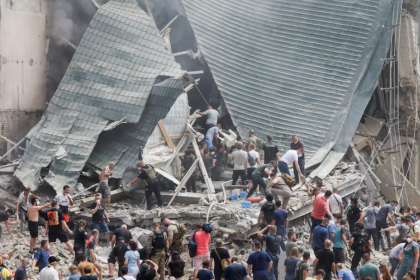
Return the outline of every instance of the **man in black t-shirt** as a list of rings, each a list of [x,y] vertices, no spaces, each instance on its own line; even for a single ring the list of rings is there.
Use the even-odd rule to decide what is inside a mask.
[[[210,267],[212,266],[212,262],[214,259],[214,272],[215,280],[221,280],[221,277],[223,273],[222,262],[222,260],[226,259],[229,266],[231,263],[231,261],[229,253],[227,249],[223,248],[222,249],[223,244],[223,240],[218,238],[217,240],[216,238],[216,249],[212,250],[210,253]]]
[[[151,197],[154,192],[159,207],[163,207],[163,202],[161,198],[158,181],[156,177],[156,172],[153,166],[148,164],[147,166],[143,161],[139,161],[136,166],[140,168],[140,172],[136,178],[131,182],[129,183],[127,187],[130,188],[132,184],[140,180],[144,180],[148,183],[147,184],[145,191],[146,200],[147,204],[147,209],[150,210],[152,209],[152,203],[151,205],[152,200]]]
[[[105,238],[106,236],[107,243],[110,243],[110,235],[109,230],[107,225],[110,221],[104,205],[101,201],[101,194],[97,193],[96,195],[95,193],[95,202],[91,204],[90,208],[91,210],[92,215],[93,227],[95,229],[100,233],[105,233]],[[95,245],[98,246],[99,238],[99,233],[98,235],[95,241]]]
[[[5,222],[5,223],[7,230],[13,239],[14,236],[11,231],[10,226],[11,225],[17,224],[20,221],[18,220],[17,220],[13,222],[9,221],[9,217],[13,215],[14,215],[14,210],[10,209],[6,210],[8,211],[0,211],[0,224],[1,222]],[[1,237],[2,233],[2,229],[0,225],[0,239]]]
[[[315,272],[319,269],[320,269],[324,270],[326,274],[324,278],[324,280],[331,280],[331,273],[333,273],[335,277],[336,278],[337,278],[337,274],[335,264],[335,256],[334,252],[330,250],[331,245],[331,241],[327,239],[324,243],[324,248],[319,250],[316,255],[316,260],[314,261],[313,268],[313,274],[315,277]]]
[[[114,247],[114,245],[116,246],[115,242],[121,237],[123,237],[126,244],[128,244],[129,241],[132,240],[132,236],[131,232],[127,229],[127,225],[126,224],[122,224],[121,227],[116,229],[113,234],[111,242],[111,247]]]
[[[363,220],[364,216],[364,214],[362,210],[357,206],[358,204],[358,202],[357,197],[351,197],[351,206],[348,212],[347,217],[347,221],[348,219],[350,233],[353,233],[355,230],[355,224],[356,222],[360,222]]]
[[[158,268],[158,265],[153,262],[154,261],[148,260],[146,260],[141,264],[140,269],[140,270],[136,277],[136,280],[152,280],[156,277]]]
[[[185,150],[185,157],[183,161],[182,162],[181,169],[181,173],[185,175],[190,169],[192,166],[195,160],[192,156],[191,151],[187,150],[186,152]],[[196,192],[196,172],[194,171],[190,177],[186,182],[185,185],[188,193],[189,192]],[[197,172],[198,170],[198,166],[196,166],[195,168]]]
[[[272,144],[273,136],[269,135],[267,135],[267,142],[263,144],[263,147],[261,153],[261,158],[264,158],[264,164],[268,164],[271,160],[274,160],[278,162],[280,160],[279,155],[279,150],[277,145],[273,143]]]
[[[273,202],[273,196],[271,193],[267,193],[266,198],[267,202],[261,207],[261,209],[257,222],[257,226],[260,226],[262,220],[264,217],[265,223],[265,225],[270,225],[272,221],[272,215],[273,213],[276,209],[275,205]]]
[[[354,225],[355,229],[351,236],[349,247],[353,250],[354,250],[354,254],[352,260],[351,271],[354,272],[356,271],[362,257],[364,253],[369,253],[371,248],[371,244],[370,240],[367,239],[367,234],[362,230],[364,230],[364,226],[362,223],[358,222]]]
[[[51,205],[51,209],[46,214],[47,218],[45,222],[45,228],[47,237],[48,236],[50,248],[49,248],[51,256],[53,253],[53,246],[57,239],[58,239],[68,247],[71,253],[73,253],[73,248],[69,241],[67,236],[66,231],[73,235],[73,233],[68,227],[65,221],[64,215],[60,209],[57,201],[53,201]]]

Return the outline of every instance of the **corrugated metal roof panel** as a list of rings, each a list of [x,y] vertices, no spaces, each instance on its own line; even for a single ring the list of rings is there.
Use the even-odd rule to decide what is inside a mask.
[[[298,0],[183,0],[187,16],[195,33],[199,47],[207,62],[233,121],[242,137],[247,137],[249,129],[253,129],[260,138],[265,139],[265,134],[272,134],[282,153],[288,150],[292,135],[296,133],[305,144],[307,159],[313,157],[321,147],[330,147],[339,152],[345,152],[374,88],[389,46],[391,31],[391,18],[394,0]],[[324,158],[329,150],[313,159],[312,164]],[[357,119],[350,117],[350,111]]]

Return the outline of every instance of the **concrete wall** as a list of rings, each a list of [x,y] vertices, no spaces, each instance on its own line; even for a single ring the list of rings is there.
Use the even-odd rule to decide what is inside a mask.
[[[47,78],[46,39],[46,28],[47,0],[0,0],[0,52],[1,56],[0,65],[0,134],[5,136],[14,141],[22,137],[37,123],[46,107],[47,98],[46,87]],[[4,153],[7,146],[4,141],[0,139],[0,152]]]

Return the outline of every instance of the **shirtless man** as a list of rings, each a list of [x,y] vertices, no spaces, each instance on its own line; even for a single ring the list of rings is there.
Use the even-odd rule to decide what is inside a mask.
[[[31,199],[31,205],[28,209],[27,214],[28,220],[28,230],[29,228],[31,238],[30,243],[30,249],[29,253],[33,255],[33,249],[35,248],[38,235],[39,217],[39,211],[51,205],[51,203],[46,204],[41,206],[38,206],[38,199],[34,197],[32,198]]]
[[[102,192],[103,202],[105,209],[110,209],[110,205],[111,197],[110,188],[108,184],[109,176],[110,178],[111,173],[110,171],[115,167],[115,163],[111,161],[108,165],[103,168],[100,175],[99,176],[100,181],[100,185],[99,185]]]

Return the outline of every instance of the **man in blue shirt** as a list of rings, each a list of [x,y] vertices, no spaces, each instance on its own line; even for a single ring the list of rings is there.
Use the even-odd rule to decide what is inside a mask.
[[[329,223],[329,219],[328,218],[324,218],[321,224],[321,225],[315,227],[312,233],[311,239],[311,243],[313,250],[315,254],[315,256],[317,252],[324,247],[324,242],[329,236],[328,232],[327,227]]]
[[[272,268],[269,273],[270,280],[278,280],[278,268],[280,253],[280,247],[283,242],[282,236],[276,235],[277,227],[273,225],[269,225],[263,229],[259,232],[258,232],[257,236],[265,241],[266,241],[266,251],[269,255],[273,262],[273,264]],[[269,235],[265,235],[262,233],[269,231]]]
[[[332,220],[330,220],[328,225],[327,228],[329,235],[329,240],[331,240],[334,244],[334,233],[342,218],[342,215],[340,214],[336,214]]]
[[[238,261],[239,261],[237,257],[233,257],[231,258],[232,264],[228,265],[223,272],[221,280],[244,280],[245,276],[247,280],[251,280],[251,279],[246,269],[243,265],[239,264]]]
[[[355,278],[353,274],[347,267],[345,263],[340,263],[336,264],[336,265],[338,273],[338,279],[341,280],[355,280]]]
[[[270,271],[273,264],[272,260],[269,255],[265,252],[262,252],[261,249],[262,246],[260,242],[256,241],[254,246],[255,250],[255,252],[250,255],[247,261],[248,267],[247,269],[249,274],[250,273],[252,268],[253,278],[253,279],[258,280],[270,280],[268,274]]]
[[[272,217],[272,221],[271,225],[276,225],[277,229],[277,233],[276,234],[281,236],[282,237],[281,248],[284,252],[285,250],[285,245],[283,241],[286,234],[286,230],[288,226],[288,222],[287,211],[281,208],[282,203],[280,202],[282,201],[276,201],[276,210],[273,212]]]
[[[41,249],[36,252],[34,256],[34,258],[32,262],[32,271],[39,260],[39,272],[44,268],[47,266],[50,255],[48,248],[48,241],[46,240],[42,240],[41,243]]]

